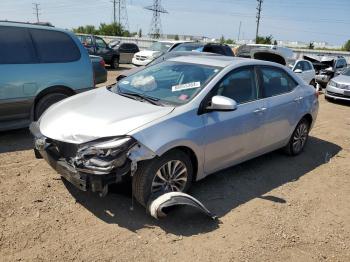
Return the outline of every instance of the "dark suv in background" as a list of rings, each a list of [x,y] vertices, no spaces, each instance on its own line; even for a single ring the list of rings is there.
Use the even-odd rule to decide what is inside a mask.
[[[113,40],[115,41],[111,41],[108,45],[112,48],[119,53],[119,63],[126,64],[132,63],[132,59],[135,53],[139,52],[140,51],[138,46],[134,43],[125,43],[121,42],[118,40]]]
[[[0,130],[7,130],[27,127],[32,120],[37,120],[46,109],[55,103],[70,96],[94,88],[93,70],[88,53],[74,34],[68,31],[46,26],[39,26],[26,23],[8,22],[0,22]]]
[[[229,46],[225,44],[215,43],[209,43],[191,42],[187,42],[189,43],[184,43],[180,44],[173,49],[172,48],[171,52],[180,51],[195,51],[213,53],[222,55],[227,56],[234,56],[234,54],[232,50]]]
[[[102,38],[94,35],[80,34],[76,34],[76,35],[81,42],[88,51],[89,55],[101,56],[104,60],[106,64],[110,65],[113,69],[117,69],[119,66],[119,61],[120,57],[118,51],[117,51],[110,47],[108,45]]]

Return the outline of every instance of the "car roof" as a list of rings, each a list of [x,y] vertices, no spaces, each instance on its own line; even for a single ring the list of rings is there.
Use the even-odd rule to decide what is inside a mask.
[[[4,26],[21,27],[26,28],[41,29],[55,31],[65,32],[69,32],[69,31],[51,26],[45,25],[39,25],[30,23],[20,22],[14,22],[0,21],[0,26]]]

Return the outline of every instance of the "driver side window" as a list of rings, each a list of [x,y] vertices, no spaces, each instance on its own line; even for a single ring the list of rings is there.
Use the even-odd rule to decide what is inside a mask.
[[[96,39],[96,44],[99,48],[103,49],[106,48],[107,45],[106,44],[102,38],[97,38],[96,36],[95,41]]]
[[[217,95],[225,96],[234,100],[239,104],[241,104],[252,101],[257,99],[257,88],[254,69],[250,67],[251,68],[246,68],[233,71],[224,77],[218,85],[217,90]]]

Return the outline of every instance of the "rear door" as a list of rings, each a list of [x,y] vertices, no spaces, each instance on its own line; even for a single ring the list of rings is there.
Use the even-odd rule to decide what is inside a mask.
[[[265,121],[263,125],[265,130],[263,141],[263,148],[268,151],[279,147],[288,139],[294,127],[299,119],[298,108],[304,98],[300,95],[300,91],[298,88],[298,83],[283,69],[271,66],[259,66],[259,78],[261,93],[261,98],[266,101]]]
[[[26,119],[29,123],[29,118],[31,110],[31,106],[37,89],[37,79],[34,73],[33,68],[37,62],[37,58],[29,32],[26,28],[7,26],[0,26],[0,110],[0,124],[4,121]]]

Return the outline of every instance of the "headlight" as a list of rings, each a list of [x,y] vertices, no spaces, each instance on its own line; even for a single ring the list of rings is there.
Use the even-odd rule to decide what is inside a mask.
[[[136,140],[131,137],[118,137],[107,139],[94,141],[81,145],[77,152],[77,156],[72,160],[78,171],[93,173],[98,174],[104,174],[109,173],[115,168],[120,167],[126,162],[127,156],[127,152],[135,143],[136,145]]]
[[[332,80],[330,80],[328,84],[330,86],[337,87],[337,83]]]

